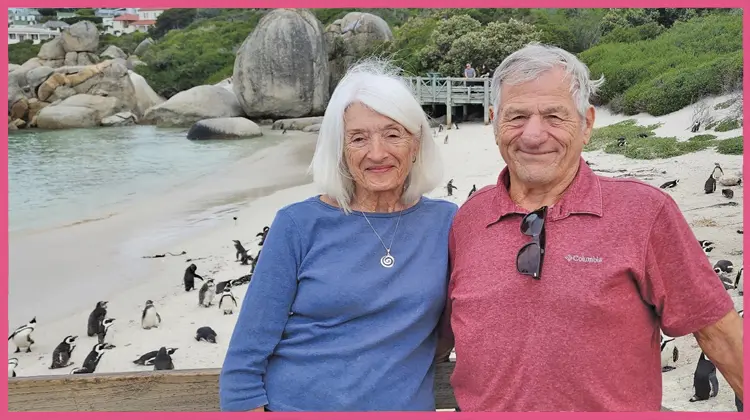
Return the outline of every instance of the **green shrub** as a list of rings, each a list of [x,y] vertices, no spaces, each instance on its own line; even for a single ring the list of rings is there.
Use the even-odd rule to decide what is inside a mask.
[[[715,105],[713,109],[718,110],[726,109],[733,105],[736,101],[736,99],[730,99],[728,100]]]
[[[732,155],[743,155],[743,136],[736,137],[722,140],[716,140],[716,150],[718,153]]]
[[[740,122],[736,119],[732,119],[728,118],[719,122],[715,127],[715,131],[722,132],[733,130],[741,127]]]

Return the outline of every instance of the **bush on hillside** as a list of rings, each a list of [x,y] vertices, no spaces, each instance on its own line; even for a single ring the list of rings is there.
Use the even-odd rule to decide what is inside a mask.
[[[9,63],[21,65],[30,59],[37,56],[41,47],[44,42],[36,45],[35,46],[31,40],[28,40],[8,45],[8,55]]]
[[[721,140],[716,141],[716,149],[718,153],[732,155],[743,155],[743,136],[737,137]]]

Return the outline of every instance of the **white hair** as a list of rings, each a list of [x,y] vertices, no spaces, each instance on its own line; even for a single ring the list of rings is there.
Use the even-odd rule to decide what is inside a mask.
[[[437,187],[442,180],[443,173],[442,160],[438,152],[427,117],[409,86],[400,76],[400,70],[383,59],[369,59],[352,66],[341,80],[332,94],[320,126],[316,148],[310,167],[315,182],[324,193],[336,200],[345,213],[350,213],[354,190],[354,183],[344,158],[344,114],[350,105],[357,102],[402,125],[420,144],[416,158],[407,177],[401,197],[402,203],[407,204],[416,200],[421,196]]]
[[[492,88],[495,94],[494,104],[495,116],[500,113],[501,93],[501,83],[513,85],[524,83],[537,78],[543,73],[557,67],[562,67],[566,74],[570,79],[570,91],[575,105],[584,125],[586,113],[591,104],[589,100],[604,82],[604,76],[597,80],[591,80],[588,67],[574,55],[560,48],[541,44],[536,42],[532,42],[506,57],[495,71],[492,82]]]

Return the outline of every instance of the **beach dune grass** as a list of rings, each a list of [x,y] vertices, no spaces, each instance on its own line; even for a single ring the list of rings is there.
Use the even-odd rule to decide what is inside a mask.
[[[633,118],[608,126],[597,128],[593,130],[589,144],[584,147],[584,151],[602,150],[610,154],[619,154],[632,159],[652,159],[669,158],[703,150],[715,146],[718,153],[727,154],[743,154],[742,136],[730,139],[718,140],[715,135],[707,134],[696,135],[685,141],[678,141],[676,137],[656,137],[654,131],[660,124],[644,126],[637,125]],[[627,144],[623,147],[618,146],[618,139],[625,137]],[[647,135],[642,138],[638,135]]]

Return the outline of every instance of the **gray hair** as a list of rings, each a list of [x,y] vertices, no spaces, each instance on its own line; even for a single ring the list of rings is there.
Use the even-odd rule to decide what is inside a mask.
[[[494,107],[495,115],[499,114],[501,98],[501,83],[513,85],[524,83],[537,78],[541,74],[552,69],[557,66],[562,67],[570,78],[571,83],[570,91],[578,112],[585,125],[585,116],[588,109],[591,105],[589,100],[604,82],[604,76],[597,80],[591,80],[588,67],[574,55],[560,48],[533,42],[507,56],[495,71],[492,82],[492,88],[495,94]]]
[[[315,182],[324,193],[336,200],[345,213],[350,213],[354,190],[354,183],[344,158],[344,113],[352,103],[358,102],[378,113],[393,120],[401,125],[420,142],[419,150],[405,183],[401,201],[405,204],[411,203],[438,186],[443,176],[442,160],[437,149],[427,117],[409,86],[400,75],[400,69],[381,59],[372,58],[354,65],[340,81],[332,94],[320,126],[316,148],[310,167]]]

